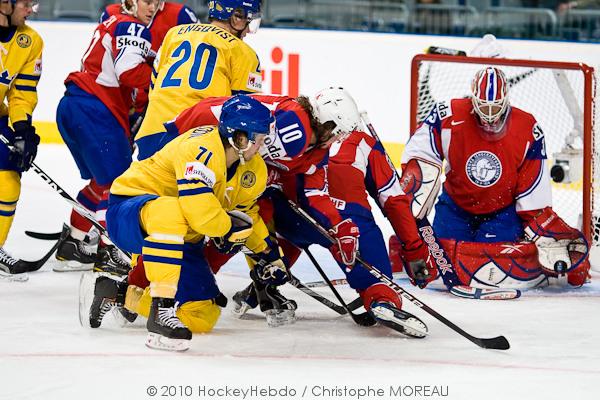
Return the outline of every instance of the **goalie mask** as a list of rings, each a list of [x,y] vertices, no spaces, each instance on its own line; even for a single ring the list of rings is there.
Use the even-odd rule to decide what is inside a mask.
[[[361,124],[361,118],[356,104],[354,100],[346,90],[342,88],[334,88],[332,87],[318,92],[309,99],[313,110],[314,116],[318,119],[319,123],[324,124],[330,121],[334,123],[335,127],[331,133],[340,141],[343,141],[348,135],[359,128]]]
[[[510,106],[508,96],[508,88],[506,76],[500,69],[493,67],[487,67],[477,72],[472,82],[472,94],[471,98],[474,112],[477,120],[483,131],[493,137],[503,133],[506,122],[510,113]]]

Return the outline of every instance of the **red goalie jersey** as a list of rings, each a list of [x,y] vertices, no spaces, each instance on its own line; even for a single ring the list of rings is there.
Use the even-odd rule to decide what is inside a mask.
[[[522,219],[528,220],[533,216],[530,212],[552,206],[550,178],[546,166],[546,153],[543,132],[532,115],[513,106],[504,134],[495,141],[485,140],[482,136],[481,130],[472,114],[471,99],[455,99],[448,102],[439,102],[408,142],[403,157],[403,164],[414,158],[421,158],[442,165],[443,160],[447,161],[444,189],[458,206],[469,213],[477,215],[488,214],[502,209],[516,202],[516,210]]]

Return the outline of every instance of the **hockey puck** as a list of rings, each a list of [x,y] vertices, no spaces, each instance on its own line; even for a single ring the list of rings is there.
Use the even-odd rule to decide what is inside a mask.
[[[568,266],[566,262],[562,260],[560,260],[555,262],[554,267],[555,272],[559,274],[564,274],[567,272]]]

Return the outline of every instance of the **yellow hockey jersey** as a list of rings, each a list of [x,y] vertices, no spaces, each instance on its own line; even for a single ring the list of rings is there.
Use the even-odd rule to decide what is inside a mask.
[[[215,25],[207,24],[190,24],[175,27],[169,30],[155,61],[148,107],[145,118],[135,139],[166,131],[163,124],[175,117],[182,111],[209,97],[228,96],[235,94],[259,92],[262,86],[262,75],[258,56],[252,48],[240,39]]]
[[[42,71],[42,57],[43,41],[37,32],[28,25],[17,27],[11,27],[5,35],[0,38],[0,117],[8,116],[12,123],[30,119],[37,104],[37,87]],[[8,104],[4,103],[6,98]]]
[[[111,187],[111,194],[123,196],[134,196],[148,194],[164,196],[178,197],[181,208],[191,230],[186,236],[186,240],[197,240],[195,233],[212,237],[220,237],[226,234],[232,226],[227,212],[235,209],[246,213],[254,220],[253,232],[245,245],[254,252],[263,252],[267,247],[265,240],[269,235],[266,226],[258,214],[258,206],[256,201],[266,188],[267,174],[266,164],[258,154],[241,166],[239,162],[227,171],[225,152],[217,127],[207,126],[191,130],[175,139],[150,158],[132,164],[128,170],[114,181]]]

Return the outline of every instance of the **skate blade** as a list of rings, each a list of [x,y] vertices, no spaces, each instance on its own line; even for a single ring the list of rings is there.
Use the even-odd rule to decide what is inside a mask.
[[[29,280],[29,276],[27,273],[15,274],[9,274],[3,271],[0,271],[0,282],[25,282]]]
[[[265,312],[268,327],[272,327],[272,328],[281,326],[294,324],[296,321],[295,310],[269,310]]]
[[[233,316],[239,319],[243,318],[246,313],[251,309],[252,309],[247,303],[243,302],[240,304],[234,303],[234,307],[232,308],[231,312]]]
[[[93,267],[93,264],[83,264],[79,262],[75,261],[69,261],[65,262],[62,262],[52,268],[54,272],[72,272],[91,271]]]
[[[405,315],[397,315],[393,310],[383,307],[373,307],[371,311],[379,323],[385,326],[395,330],[407,336],[414,338],[423,338],[427,336],[428,332],[427,326],[418,318],[408,313],[402,312]]]
[[[182,339],[176,339],[168,338],[156,333],[149,332],[146,339],[146,347],[153,349],[167,351],[173,351],[182,352],[188,350],[190,346],[190,340]]]
[[[85,272],[81,274],[79,285],[79,321],[81,326],[85,328],[91,328],[89,317],[89,311],[94,297],[95,277],[92,272]]]
[[[119,327],[124,328],[133,324],[136,320],[138,315],[129,311],[130,310],[124,309],[129,317],[126,317],[123,313],[122,307],[113,307],[111,312]]]

